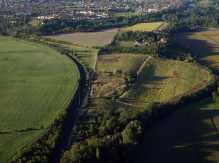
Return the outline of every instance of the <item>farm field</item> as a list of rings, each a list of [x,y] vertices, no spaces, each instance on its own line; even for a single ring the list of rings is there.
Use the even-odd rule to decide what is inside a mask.
[[[116,62],[112,61],[113,62],[107,61],[98,61],[96,66],[96,70],[99,71],[106,70],[106,72],[110,72],[113,73],[114,69],[119,69],[127,73],[129,73],[133,76],[137,77],[137,72],[138,70],[144,62],[148,57],[148,55],[142,54],[118,54],[114,53],[116,54],[108,54],[100,55],[99,54],[98,59],[102,58],[106,59],[111,58],[118,59]]]
[[[162,30],[166,28],[169,24],[170,23],[164,22],[163,23],[159,28],[156,29],[161,30]]]
[[[88,71],[91,71],[93,69],[93,65],[95,60],[95,56],[98,50],[96,49],[91,48],[90,46],[86,46],[75,44],[69,45],[58,43],[51,42],[47,41],[49,44],[53,44],[57,46],[55,47],[59,47],[63,49],[73,51],[75,53],[77,53],[77,57],[79,60],[85,67]]]
[[[147,31],[149,32],[154,30],[160,27],[163,23],[164,22],[154,22],[152,23],[141,23],[128,27],[122,28],[122,30],[126,30],[137,31]]]
[[[32,25],[30,26],[35,26],[36,27],[39,23],[41,21],[37,20],[31,20],[28,24]]]
[[[2,162],[14,155],[17,151],[26,145],[45,130],[71,98],[77,88],[77,82],[80,77],[78,69],[75,63],[73,62],[67,57],[58,53],[54,50],[44,46],[20,40],[16,40],[5,37],[0,37],[0,68],[1,66],[0,75],[1,75],[0,84],[1,91],[0,92],[0,116],[1,114],[0,123],[0,162]],[[42,125],[44,129],[40,129]],[[27,129],[32,127],[32,130]]]
[[[197,32],[189,32],[175,33],[173,36],[173,38],[177,40],[178,43],[185,47],[190,49],[192,52],[197,53],[198,59],[199,60],[201,64],[205,65],[211,69],[212,69],[215,74],[219,75],[219,29],[214,28],[200,27],[198,29],[197,27]]]
[[[113,14],[115,16],[120,17],[118,16],[126,17],[135,16],[143,14],[141,13],[135,13],[129,12],[127,13],[117,13]]]
[[[151,102],[160,102],[173,101],[181,96],[197,90],[205,86],[205,85],[210,78],[210,74],[206,71],[191,64],[190,65],[186,63],[177,61],[165,60],[160,59],[156,59],[152,57],[149,57],[140,68],[137,73],[138,76],[136,81],[130,89],[121,96],[120,95],[119,101],[132,105],[140,106],[144,106]]]
[[[219,162],[219,140],[212,123],[211,118],[217,126],[218,125],[219,111],[219,107],[217,104],[213,103],[211,98],[207,98],[186,108],[175,111],[173,114],[159,123],[154,125],[150,128],[145,131],[144,136],[144,140],[140,148],[136,153],[135,158],[135,163],[148,162],[152,163],[163,162],[177,162],[182,163],[186,162],[190,163],[209,162]]]
[[[118,28],[108,28],[110,29],[106,29],[100,30],[96,32],[78,33],[59,34],[53,35],[44,35],[44,37],[46,37],[54,39],[66,41],[74,43],[78,43],[83,45],[96,46],[103,46],[111,43],[112,40],[115,34],[118,30]]]
[[[114,41],[113,45],[111,46],[124,46],[122,47],[131,46],[135,46],[135,42],[129,41]]]

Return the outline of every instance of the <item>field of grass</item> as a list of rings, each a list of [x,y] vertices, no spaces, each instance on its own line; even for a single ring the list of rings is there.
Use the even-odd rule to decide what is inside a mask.
[[[39,26],[37,25],[41,22],[38,20],[31,20],[28,24],[32,25],[30,26],[36,26],[34,27]]]
[[[127,73],[129,73],[133,76],[137,77],[137,72],[140,67],[148,57],[148,55],[142,54],[106,54],[104,55],[100,55],[100,57],[120,57],[118,62],[97,62],[96,69],[96,70],[101,71],[104,69],[107,72],[112,72],[115,70],[113,69],[118,69],[122,70]]]
[[[117,13],[113,14],[115,16],[120,17],[118,16],[126,17],[135,16],[143,14],[141,13],[137,13],[129,12],[127,13]]]
[[[47,35],[43,36],[46,37],[54,39],[66,41],[74,43],[78,43],[83,45],[96,46],[103,46],[109,44],[112,40],[115,34],[118,30],[118,28],[110,28],[108,29],[103,29],[96,32],[78,33],[59,34],[53,35]]]
[[[163,24],[158,28],[156,29],[161,30],[162,30],[166,28],[169,24],[167,22],[163,22]]]
[[[173,101],[176,97],[181,96],[191,91],[195,91],[205,86],[206,82],[209,80],[210,76],[208,72],[202,69],[198,69],[195,67],[183,62],[175,61],[168,60],[156,59],[150,56],[145,63],[141,67],[138,72],[138,76],[136,82],[132,87],[119,98],[120,101],[133,105],[140,106],[144,106],[151,102],[158,102]]]
[[[213,28],[201,27],[203,28],[198,27],[196,32],[189,32],[175,33],[173,36],[173,38],[177,40],[178,43],[185,47],[190,49],[192,52],[196,53],[201,64],[205,65],[211,69],[212,69],[215,74],[219,75],[219,29]]]
[[[76,64],[67,57],[58,53],[54,50],[44,46],[20,40],[16,40],[5,37],[0,37],[0,68],[1,66],[0,75],[1,76],[0,83],[1,92],[0,90],[0,116],[1,114],[0,123],[0,162],[2,162],[17,152],[21,148],[35,137],[42,133],[55,118],[70,99],[76,90],[79,77],[79,72]],[[27,130],[27,128],[33,128],[33,130]],[[44,129],[40,129],[42,125]],[[22,131],[16,131],[17,130],[24,130]]]
[[[141,23],[128,27],[123,28],[122,30],[126,30],[137,31],[147,31],[149,32],[154,30],[161,26],[163,23],[164,22],[154,22],[152,23]]]
[[[58,47],[62,47],[60,48],[67,50],[69,49],[70,51],[73,50],[76,54],[77,52],[77,57],[79,60],[85,67],[88,71],[91,71],[93,68],[94,63],[95,59],[95,56],[98,50],[96,49],[94,49],[89,46],[80,45],[76,44],[68,45],[59,43],[49,42],[47,43],[51,44],[55,44],[57,48]]]
[[[159,123],[146,130],[144,136],[144,140],[140,148],[136,153],[134,162],[139,163],[148,162],[152,163],[161,162],[177,162],[182,163],[186,162],[190,163],[201,162],[219,162],[219,141],[211,120],[211,115],[216,126],[218,125],[219,111],[219,107],[217,104],[213,103],[211,98],[208,98],[182,109],[176,111],[170,116]]]
[[[124,46],[122,47],[131,46],[135,46],[135,42],[129,41],[114,41],[113,46]]]

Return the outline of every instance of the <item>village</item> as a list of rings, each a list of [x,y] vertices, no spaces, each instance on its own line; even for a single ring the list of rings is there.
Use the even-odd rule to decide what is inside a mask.
[[[18,0],[14,0],[8,1],[4,0],[0,0],[0,18],[5,18],[15,16],[13,15],[20,16],[33,16],[39,19],[52,19],[54,18],[59,19],[63,19],[67,17],[75,20],[88,19],[104,19],[109,18],[114,14],[112,13],[123,12],[138,13],[145,14],[157,12],[166,9],[180,5],[182,1],[176,0],[169,0],[165,1],[161,0],[152,1],[146,0],[148,1],[138,0],[129,0],[115,1],[103,0],[95,1],[91,0],[85,1],[86,0],[81,1],[71,0],[66,1],[62,0],[28,0],[24,1]]]

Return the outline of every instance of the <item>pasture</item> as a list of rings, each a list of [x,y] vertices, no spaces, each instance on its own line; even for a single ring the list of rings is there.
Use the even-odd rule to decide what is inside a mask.
[[[219,75],[219,29],[214,28],[200,27],[196,29],[198,31],[194,32],[189,32],[175,33],[173,36],[173,37],[178,43],[186,48],[188,48],[193,52],[197,54],[198,59],[201,64],[205,65],[211,69],[212,69],[215,74]]]
[[[160,59],[156,59],[152,57],[149,57],[140,68],[137,73],[137,80],[130,89],[121,96],[120,95],[119,101],[132,105],[139,106],[144,106],[151,102],[160,102],[173,101],[177,98],[186,94],[196,91],[201,88],[204,87],[207,82],[210,78],[210,74],[206,71],[191,64],[186,63],[177,61],[165,60]]]
[[[95,59],[95,56],[98,50],[96,49],[90,48],[92,47],[77,44],[65,45],[67,44],[57,43],[46,41],[50,44],[52,44],[56,46],[57,47],[59,47],[67,51],[67,50],[74,51],[72,52],[77,53],[77,57],[79,61],[83,64],[88,71],[91,71],[93,68],[94,63]]]
[[[74,33],[62,34],[48,35],[44,35],[44,37],[46,37],[54,39],[66,41],[74,43],[78,43],[83,45],[94,46],[103,46],[111,43],[112,40],[115,34],[118,30],[118,28],[111,28],[107,29],[103,29],[96,32],[88,32]]]
[[[176,111],[167,118],[147,129],[144,134],[144,140],[140,148],[136,153],[134,162],[136,163],[151,162],[149,163],[166,162],[177,162],[182,163],[186,162],[190,163],[207,162],[219,162],[219,142],[217,133],[214,127],[213,122],[218,126],[219,110],[219,106],[215,103],[213,103],[211,98],[208,98],[182,109]]]
[[[135,42],[129,41],[114,41],[112,45],[113,46],[120,46],[124,47],[131,46],[135,46]]]
[[[124,13],[116,13],[112,15],[119,17],[121,16],[122,17],[128,17],[141,15],[142,13],[128,12]]]
[[[0,83],[1,92],[0,90],[0,116],[1,114],[0,123],[0,163],[10,157],[44,131],[74,95],[78,85],[78,80],[80,77],[78,69],[75,63],[67,57],[58,53],[54,50],[44,46],[20,40],[16,40],[5,37],[0,37],[0,68],[1,66],[0,75],[1,76]]]
[[[101,71],[105,70],[107,72],[111,72],[111,73],[116,69],[122,70],[123,72],[130,73],[132,76],[137,77],[137,72],[140,67],[148,57],[148,55],[142,54],[118,54],[114,53],[116,54],[109,54],[99,55],[99,57],[119,57],[119,58],[118,62],[97,62],[96,69],[97,71]]]
[[[126,30],[137,31],[145,31],[150,32],[160,27],[163,23],[164,22],[155,22],[151,23],[141,23],[128,27],[122,28],[122,30]]]

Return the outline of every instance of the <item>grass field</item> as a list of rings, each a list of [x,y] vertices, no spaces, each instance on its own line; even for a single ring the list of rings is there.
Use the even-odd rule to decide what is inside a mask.
[[[113,69],[118,69],[122,70],[127,73],[130,73],[132,76],[137,77],[137,72],[140,67],[148,57],[148,55],[140,54],[108,54],[104,55],[100,55],[100,57],[120,57],[118,62],[97,62],[96,69],[98,71],[106,70],[106,72],[112,72],[115,70]]]
[[[147,31],[149,32],[154,30],[161,26],[163,23],[164,22],[154,22],[152,23],[141,23],[128,27],[123,28],[122,30],[126,30],[137,31]]]
[[[38,20],[31,20],[28,24],[32,25],[30,26],[36,26],[34,27],[39,26],[37,25],[41,22]]]
[[[88,71],[91,71],[93,68],[94,63],[95,59],[95,56],[98,50],[96,49],[94,49],[89,46],[80,45],[76,44],[68,45],[59,43],[49,42],[47,43],[51,44],[55,44],[57,48],[58,47],[61,47],[62,49],[69,50],[67,49],[72,50],[76,53],[77,53],[77,57],[82,64],[83,62],[83,64]]]
[[[76,64],[64,55],[62,55],[51,49],[43,46],[19,40],[15,40],[5,37],[0,37],[0,68],[1,66],[0,75],[1,75],[0,84],[1,91],[0,92],[0,116],[1,114],[0,123],[0,162],[2,162],[17,152],[18,149],[21,148],[44,130],[40,130],[40,126],[47,128],[48,126],[55,118],[70,99],[76,90],[79,77],[79,72]],[[24,131],[17,132],[14,130],[20,130],[23,129]],[[33,128],[33,130],[25,130],[28,128]]]
[[[143,14],[141,13],[137,13],[130,12],[126,13],[116,13],[112,15],[119,17],[120,16],[124,17],[137,16]]]
[[[219,142],[218,137],[213,126],[211,119],[212,118],[214,123],[218,126],[219,111],[219,107],[217,104],[213,103],[211,98],[207,98],[197,103],[176,111],[170,116],[159,123],[146,130],[144,136],[144,140],[140,148],[136,153],[135,158],[135,163],[148,162],[152,163],[163,162],[193,163],[206,162],[219,162]]]
[[[196,91],[201,88],[205,86],[210,77],[209,73],[203,69],[197,68],[186,63],[182,62],[167,60],[157,59],[149,57],[145,63],[141,67],[138,71],[138,76],[135,84],[126,92],[121,96],[120,96],[119,100],[128,104],[139,106],[144,106],[151,102],[159,102],[172,101],[181,96],[187,94],[191,91]]]
[[[135,46],[135,42],[129,41],[114,41],[113,45],[111,46],[124,46],[122,47],[131,46]]]
[[[98,46],[103,46],[110,43],[112,40],[115,34],[118,30],[118,28],[110,28],[108,29],[103,29],[96,32],[78,33],[61,34],[51,35],[47,35],[43,36],[46,37],[54,39],[66,41],[74,43],[78,43],[83,45]]]
[[[219,29],[213,28],[201,27],[203,28],[198,27],[200,28],[197,28],[197,32],[189,32],[177,33],[173,35],[173,38],[177,40],[178,43],[187,48],[188,48],[195,53],[197,53],[198,58],[201,64],[203,64],[212,69],[215,74],[219,75]]]

